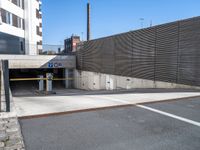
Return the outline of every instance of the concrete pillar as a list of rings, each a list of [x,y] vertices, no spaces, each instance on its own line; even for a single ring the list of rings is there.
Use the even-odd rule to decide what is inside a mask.
[[[69,88],[69,79],[68,81],[69,75],[69,69],[64,69],[64,78],[65,78],[64,82],[65,88]]]
[[[64,72],[64,78],[66,78],[65,83],[65,88],[73,88],[74,86],[74,70],[72,69],[65,69]]]

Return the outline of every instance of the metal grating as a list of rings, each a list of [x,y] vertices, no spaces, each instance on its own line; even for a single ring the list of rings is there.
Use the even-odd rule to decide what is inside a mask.
[[[186,21],[181,21],[179,24],[180,31],[179,52],[179,64],[178,81],[179,83],[193,85],[200,86],[200,41],[200,18],[193,18],[195,19],[184,20]]]
[[[101,63],[102,61],[101,66],[101,72],[104,73],[110,74],[114,74],[115,70],[115,56],[114,51],[115,45],[114,41],[112,37],[110,37],[106,38],[104,41],[103,39],[103,44],[101,48],[102,48],[101,51],[101,60],[102,58]]]
[[[132,32],[134,38],[133,39],[133,47],[132,64],[132,77],[147,79],[154,80],[154,69],[155,43],[155,29],[153,28],[148,28],[150,29],[145,29]]]
[[[124,34],[115,36],[114,38],[115,48],[115,73],[116,75],[127,76],[131,76],[132,74],[132,57],[133,53],[132,48],[132,43],[133,37],[131,33],[126,33]]]
[[[158,26],[156,29],[156,53],[155,72],[155,80],[161,81],[172,82],[174,83],[178,80],[176,79],[177,73],[177,64],[178,42],[178,23],[176,22],[177,23],[172,23],[164,25]]]
[[[188,19],[144,29],[129,32],[117,35],[99,39],[90,41],[84,43],[82,47],[77,53],[77,68],[81,70],[105,73],[110,74],[153,80],[159,81],[163,81],[173,83],[177,83],[189,85],[200,86],[200,21],[200,17],[196,17],[194,18]]]

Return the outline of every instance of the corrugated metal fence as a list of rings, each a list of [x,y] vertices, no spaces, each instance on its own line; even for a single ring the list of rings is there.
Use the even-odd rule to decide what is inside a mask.
[[[85,42],[77,53],[77,68],[81,70],[87,71],[98,72],[123,76],[127,76],[132,77],[160,81],[170,82],[196,86],[200,86],[200,17],[196,17],[194,18],[188,19],[144,29],[129,32],[121,34]]]

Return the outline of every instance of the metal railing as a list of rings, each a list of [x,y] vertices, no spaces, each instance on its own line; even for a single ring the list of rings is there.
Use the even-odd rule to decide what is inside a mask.
[[[40,55],[65,55],[64,46],[62,45],[57,45],[43,44],[42,47],[42,52],[41,50]]]
[[[13,54],[22,55],[30,52],[31,53],[35,53],[41,55],[69,55],[66,52],[65,48],[64,50],[64,45],[58,45],[46,44],[40,45],[41,43],[36,44],[28,43],[24,43],[24,41],[18,42],[21,40],[19,39],[12,39],[12,37],[5,39],[6,42],[2,41],[0,41],[0,54]],[[2,38],[4,38],[3,36]]]

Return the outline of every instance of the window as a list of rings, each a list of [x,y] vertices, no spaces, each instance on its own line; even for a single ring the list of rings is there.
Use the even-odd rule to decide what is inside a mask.
[[[24,0],[21,0],[20,5],[21,8],[24,9]]]
[[[18,27],[18,17],[17,16],[13,14],[13,18],[12,16],[13,20],[12,18],[13,22],[13,26]]]
[[[39,35],[40,31],[39,32],[39,27],[37,25],[36,28],[37,35]]]
[[[23,9],[24,9],[24,0],[9,0],[13,2],[12,3],[18,6]]]
[[[3,9],[1,9],[1,12],[2,22],[6,23],[6,11]]]
[[[25,30],[25,22],[23,18],[22,21],[22,29]]]
[[[5,23],[21,29],[22,29],[26,28],[24,26],[24,19],[21,18],[3,9],[1,9],[2,21],[3,22]]]
[[[20,43],[21,51],[24,51],[24,43],[21,41]]]
[[[38,41],[40,42],[37,42],[37,45],[42,45],[42,41]]]
[[[6,11],[6,22],[5,23],[12,25],[12,14],[11,13]]]
[[[36,10],[36,16],[38,19],[42,18],[42,15],[41,15],[39,10],[37,8]]]
[[[2,21],[2,22],[12,25],[12,14],[9,12],[3,9],[1,9]]]
[[[23,29],[24,29],[24,20],[18,17],[17,20],[17,27]]]
[[[16,5],[18,5],[18,1],[20,0],[12,0],[12,3]]]
[[[42,32],[40,32],[40,30],[39,26],[36,26],[36,29],[37,35],[42,36]]]
[[[22,28],[22,19],[18,17],[17,19],[17,23],[19,28]]]
[[[43,5],[39,4],[39,9],[40,13],[42,10],[42,6]]]

